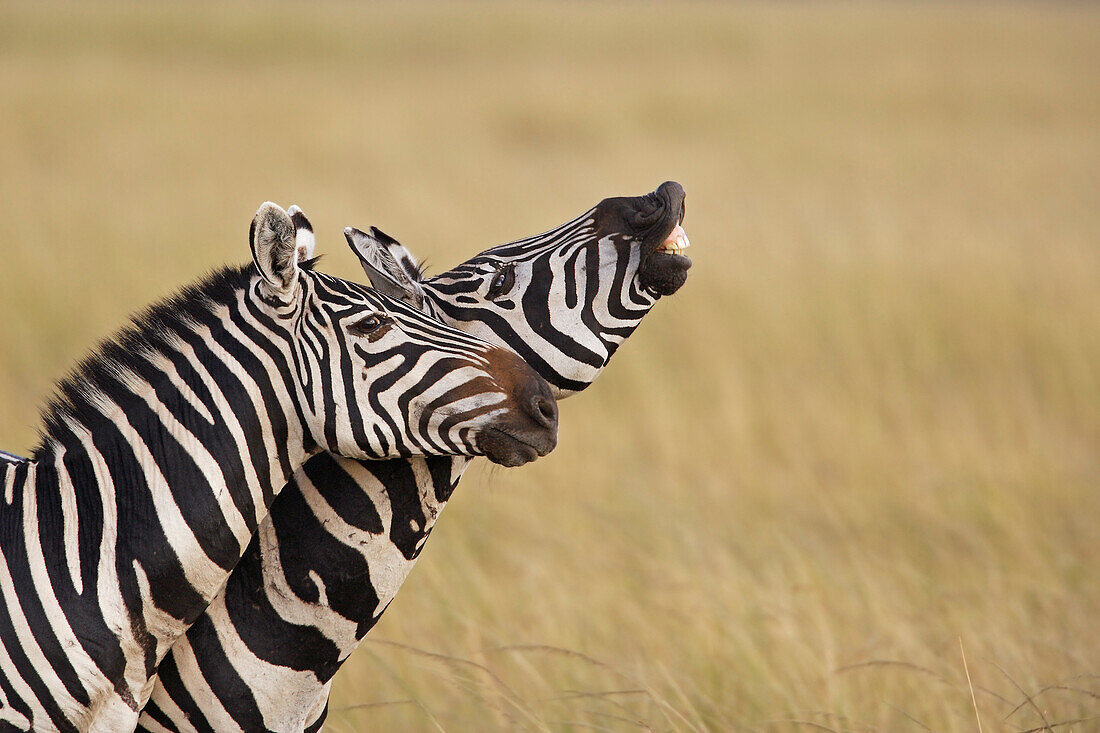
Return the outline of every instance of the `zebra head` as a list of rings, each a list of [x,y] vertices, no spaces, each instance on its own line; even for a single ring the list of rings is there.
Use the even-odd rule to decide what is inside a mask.
[[[685,192],[678,183],[668,181],[646,196],[607,198],[582,215],[546,233],[494,247],[440,275],[425,280],[414,257],[395,240],[372,226],[369,233],[350,228],[344,232],[375,287],[460,329],[516,351],[551,384],[557,397],[566,397],[587,387],[607,364],[620,343],[628,337],[660,297],[673,294],[684,284],[691,261],[681,253],[689,244],[682,226]]]
[[[355,458],[385,458],[414,455],[487,455],[492,461],[509,466],[523,464],[549,452],[557,442],[557,409],[550,386],[514,353],[451,327],[373,289],[312,270],[313,231],[299,208],[293,206],[289,213],[269,201],[258,210],[249,233],[256,270],[248,291],[250,308],[288,355],[284,378],[293,385],[309,443],[334,453]]]

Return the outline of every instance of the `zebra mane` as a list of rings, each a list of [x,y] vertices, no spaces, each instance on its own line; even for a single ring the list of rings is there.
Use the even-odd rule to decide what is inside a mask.
[[[91,404],[95,392],[118,392],[106,386],[118,380],[119,376],[147,363],[151,354],[162,353],[169,347],[177,334],[193,331],[196,324],[207,319],[215,305],[233,302],[236,292],[246,288],[255,273],[255,265],[250,263],[244,266],[228,266],[212,272],[197,282],[189,284],[176,293],[152,304],[137,314],[115,334],[101,341],[64,377],[56,384],[53,395],[46,401],[41,411],[42,421],[38,444],[31,455],[37,460],[44,456],[52,439],[69,431],[64,425],[72,420],[89,424],[103,417]],[[316,258],[300,265],[313,266]]]

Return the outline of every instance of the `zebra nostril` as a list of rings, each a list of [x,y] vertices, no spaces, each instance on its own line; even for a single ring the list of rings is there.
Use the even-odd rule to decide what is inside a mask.
[[[540,396],[536,396],[533,401],[534,415],[539,418],[541,423],[547,427],[551,427],[556,423],[557,417],[557,409],[555,400]]]

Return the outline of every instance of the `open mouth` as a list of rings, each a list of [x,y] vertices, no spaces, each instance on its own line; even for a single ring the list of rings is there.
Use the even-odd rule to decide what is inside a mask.
[[[682,225],[685,213],[683,188],[677,184],[670,182],[659,187],[656,193],[663,201],[663,227],[667,233],[663,238],[644,247],[639,275],[639,281],[646,290],[657,296],[673,295],[687,280],[687,273],[693,262],[683,253],[691,245]]]
[[[669,235],[654,252],[664,254],[682,255],[684,250],[690,246],[690,242],[681,224],[677,224]]]

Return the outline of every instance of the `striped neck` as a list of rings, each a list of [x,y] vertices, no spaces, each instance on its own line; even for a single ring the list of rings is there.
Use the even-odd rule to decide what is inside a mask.
[[[42,439],[32,461],[4,462],[4,486],[8,509],[0,518],[16,596],[24,600],[45,587],[51,588],[52,632],[61,648],[83,647],[89,670],[90,699],[80,700],[79,685],[67,685],[75,696],[61,706],[97,710],[98,700],[113,699],[136,711],[151,691],[154,668],[224,584],[277,493],[310,454],[292,373],[290,347],[248,295],[249,272],[225,270],[136,318],[132,326],[101,347],[58,387],[58,395],[47,407]]]
[[[74,454],[85,455],[95,467],[87,479],[111,479],[126,490],[118,497],[120,509],[125,509],[128,492],[157,496],[175,486],[203,487],[217,496],[235,536],[244,543],[264,516],[275,493],[317,447],[304,426],[301,394],[290,365],[296,361],[281,331],[286,328],[258,307],[247,291],[254,281],[251,267],[223,269],[134,318],[132,324],[98,348],[58,385],[56,397],[46,406],[42,439],[33,456],[41,464],[57,463]]]

